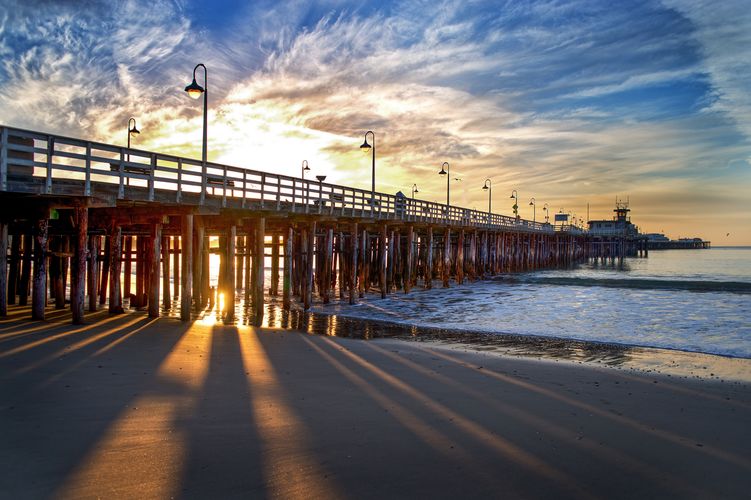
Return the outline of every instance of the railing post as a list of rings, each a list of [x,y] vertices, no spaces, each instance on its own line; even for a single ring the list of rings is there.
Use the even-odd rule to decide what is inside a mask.
[[[52,189],[52,157],[54,153],[54,137],[47,135],[47,154],[46,169],[45,192],[46,194],[50,194]]]
[[[226,166],[223,167],[222,188],[222,207],[226,207],[226,200],[227,178],[227,171]]]
[[[266,178],[266,174],[262,172],[261,177],[260,200],[260,208],[264,208],[265,203],[264,202],[264,197]]]
[[[182,199],[182,159],[178,158],[178,166],[177,181],[178,187],[177,185],[176,202],[180,203]],[[191,228],[192,226],[192,218],[191,220]]]
[[[202,206],[205,201],[206,192],[207,188],[207,163],[202,160],[201,182],[200,203]]]
[[[124,153],[122,149],[120,151],[120,159],[118,171],[119,184],[118,191],[118,198],[123,200],[124,196],[124,168],[123,164],[124,158]]]
[[[148,183],[148,201],[154,201],[154,181],[155,173],[157,166],[156,155],[152,153],[151,156],[151,166],[149,178]]]
[[[276,208],[277,212],[281,210],[281,177],[277,176],[276,178],[277,184],[276,202],[277,202]]]
[[[7,189],[8,154],[8,132],[7,128],[3,127],[0,136],[0,191],[6,191]]]
[[[85,179],[84,196],[91,196],[91,143],[87,141],[86,146],[85,173]]]
[[[243,171],[243,185],[242,198],[241,207],[244,208],[246,207],[247,191],[247,171],[245,168]]]

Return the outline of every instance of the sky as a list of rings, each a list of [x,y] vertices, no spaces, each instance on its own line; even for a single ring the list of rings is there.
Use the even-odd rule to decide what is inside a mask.
[[[542,220],[546,203],[551,213],[561,211],[592,219],[611,219],[616,198],[630,201],[632,221],[644,232],[664,232],[672,238],[701,236],[716,245],[751,245],[751,11],[746,0],[582,1],[368,1],[112,0],[0,0],[0,124],[124,145],[129,117],[134,117],[142,133],[133,139],[133,147],[201,158],[202,100],[192,101],[184,91],[198,62],[208,68],[208,160],[299,177],[302,160],[308,160],[312,175],[327,174],[327,182],[370,189],[370,157],[358,149],[367,130],[375,132],[377,160],[376,190],[410,195],[414,183],[420,199],[445,203],[447,177],[438,175],[442,162],[451,164],[451,204],[487,210],[489,193],[481,189],[486,178],[492,179],[492,211],[512,215],[511,191],[518,190],[521,217]]]

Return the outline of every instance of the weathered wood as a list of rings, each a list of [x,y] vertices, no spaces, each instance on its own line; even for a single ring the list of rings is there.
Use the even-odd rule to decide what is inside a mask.
[[[171,238],[168,236],[162,236],[161,244],[162,262],[162,299],[163,307],[167,310],[171,309],[170,270],[170,244]]]
[[[320,253],[321,270],[320,268],[321,278],[319,292],[321,296],[323,303],[330,303],[331,281],[331,274],[333,251],[333,229],[329,228],[325,228],[324,230],[323,243]]]
[[[49,222],[46,216],[35,221],[34,242],[34,252],[33,257],[34,265],[32,289],[32,319],[41,320],[45,320],[46,290],[47,268],[47,247]]]
[[[203,237],[201,242],[202,248],[202,257],[200,262],[201,268],[201,289],[202,309],[206,308],[210,302],[216,300],[215,294],[212,292],[210,284],[210,238],[205,229],[204,228]]]
[[[228,259],[232,258],[229,254],[227,237],[226,233],[219,235],[218,240],[219,271],[217,279],[217,300],[221,297],[227,298],[228,294],[228,288],[233,287],[235,282],[228,282],[227,269],[228,271]],[[224,317],[225,309],[221,308],[219,312],[222,317]],[[222,305],[226,306],[227,302],[225,300]],[[218,302],[221,306],[222,303]]]
[[[353,222],[351,225],[349,250],[348,254],[349,258],[347,280],[349,303],[353,305],[357,302],[357,282],[358,254],[359,250],[358,245],[358,224]]]
[[[344,233],[340,231],[337,238],[338,258],[338,278],[339,298],[343,300],[344,299],[347,286],[347,263],[345,257],[345,240]]]
[[[368,235],[367,230],[363,230],[359,242],[359,253],[358,292],[359,298],[363,298],[369,284],[366,282],[367,278],[367,267],[368,245]]]
[[[98,264],[100,237],[92,234],[89,238],[89,256],[87,278],[88,276],[88,297],[89,303],[88,308],[90,312],[95,312],[98,308],[98,283],[99,279]]]
[[[396,231],[393,229],[389,232],[387,259],[386,279],[387,287],[387,293],[393,292],[395,288],[395,269],[396,265],[395,259],[397,242],[395,237]]]
[[[10,244],[11,249],[9,265],[7,289],[7,304],[10,305],[15,304],[19,281],[21,233],[11,235],[12,240]]]
[[[49,241],[50,255],[48,265],[48,280],[50,289],[50,293],[55,300],[55,309],[62,309],[65,307],[64,298],[64,292],[61,267],[62,257],[60,254],[62,252],[60,236],[50,236]]]
[[[292,264],[293,260],[292,256],[294,236],[293,228],[290,225],[287,229],[284,239],[284,254],[283,277],[282,293],[284,310],[289,310],[291,303],[291,293],[292,285],[291,281],[292,277]]]
[[[235,251],[233,252],[235,261],[234,266],[234,286],[237,291],[243,288],[243,270],[244,254],[250,250],[246,248],[244,236],[235,236]]]
[[[271,296],[278,296],[278,291],[280,272],[279,262],[280,256],[280,238],[278,233],[274,233],[271,238],[272,251],[271,254],[271,280],[269,292]]]
[[[84,314],[86,271],[87,238],[88,226],[88,208],[84,206],[78,206],[74,208],[75,241],[71,269],[72,273],[71,280],[71,298],[70,305],[72,316],[72,323],[76,325],[84,323]]]
[[[304,286],[304,309],[309,311],[312,301],[313,275],[314,250],[316,227],[316,221],[311,221],[307,230],[307,243],[306,247],[307,252],[305,265]]]
[[[124,236],[123,239],[124,252],[123,271],[123,296],[129,298],[130,298],[132,292],[131,285],[132,264],[133,242],[133,236]],[[133,306],[132,302],[130,305]]]
[[[8,224],[0,220],[0,316],[2,317],[7,316],[7,298],[8,282],[7,278],[8,274],[7,269],[8,235]]]
[[[192,240],[192,247],[193,259],[190,264],[192,267],[193,281],[192,294],[194,307],[196,311],[202,311],[208,298],[202,295],[202,272],[204,229],[203,221],[199,215],[194,218],[194,230]]]
[[[407,248],[406,263],[403,280],[404,282],[404,292],[408,293],[411,289],[413,285],[413,270],[415,261],[414,252],[414,229],[411,225],[407,227]]]
[[[62,241],[62,247],[63,255],[61,263],[61,267],[62,289],[61,296],[62,308],[66,307],[65,306],[66,298],[65,290],[66,292],[68,281],[69,264],[70,246],[70,239],[66,234]]]
[[[180,317],[181,321],[190,321],[191,317],[191,313],[193,289],[193,246],[192,242],[193,238],[193,214],[187,214],[182,216],[181,225],[181,256],[180,261],[182,269],[181,276],[181,289],[180,296],[181,304]]]
[[[111,240],[109,235],[106,235],[104,241],[104,253],[102,261],[99,295],[99,304],[103,306],[106,302],[106,297],[108,288],[108,284],[111,250]]]
[[[121,227],[113,223],[109,229],[110,252],[109,259],[109,313],[114,314],[118,314],[123,312],[122,299],[120,286],[121,264],[121,257],[122,253],[121,248]]]
[[[180,236],[173,236],[172,239],[173,252],[172,250],[173,278],[173,298],[175,299],[181,296],[181,267],[182,267],[180,262],[182,255],[180,249]]]
[[[28,304],[29,288],[31,277],[32,251],[33,245],[33,235],[29,233],[23,234],[23,252],[20,278],[18,290],[18,305],[25,306]]]
[[[378,256],[379,260],[378,265],[378,280],[381,298],[386,298],[387,294],[386,266],[387,264],[387,228],[386,224],[381,224],[380,233],[378,240]]]
[[[244,282],[244,295],[245,307],[249,307],[252,293],[252,259],[254,235],[255,228],[251,225],[247,225],[246,230],[247,236],[246,234],[245,241],[246,251],[244,257],[244,265],[245,269]]]
[[[223,317],[225,322],[233,322],[235,318],[235,311],[236,279],[236,255],[237,229],[234,223],[228,227],[226,241],[227,245],[226,252],[227,257],[224,281],[225,286],[224,293],[224,306]]]
[[[426,289],[432,289],[433,265],[433,230],[432,226],[427,227],[426,250],[426,255],[424,273],[424,284]]]
[[[149,257],[150,259],[150,271],[148,283],[149,284],[148,313],[149,317],[155,318],[159,316],[159,297],[160,277],[159,269],[162,226],[158,223],[154,223],[151,228],[150,247]]]
[[[446,228],[444,234],[444,244],[443,265],[442,270],[443,288],[449,288],[449,283],[451,268],[451,230],[448,228]]]
[[[460,229],[459,232],[457,242],[456,260],[455,269],[455,279],[458,284],[463,284],[464,280],[464,242],[465,236],[464,229]]]
[[[254,270],[253,297],[254,324],[260,325],[262,321],[264,313],[264,293],[263,295],[265,276],[264,277],[265,231],[265,218],[258,218],[255,222],[255,229],[254,234],[255,243],[253,265]]]

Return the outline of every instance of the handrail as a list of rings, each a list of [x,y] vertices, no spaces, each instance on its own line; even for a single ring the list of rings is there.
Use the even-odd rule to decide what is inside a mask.
[[[556,231],[552,225],[498,214],[366,190],[211,162],[204,163],[199,160],[167,154],[15,128],[0,125],[0,192],[8,189],[8,179],[20,175],[42,177],[44,181],[40,192],[47,194],[71,194],[71,181],[83,182],[81,196],[90,196],[95,186],[113,185],[119,199],[154,201],[169,196],[172,202],[235,208],[254,208],[279,212],[334,215],[392,221],[441,224],[480,229],[513,229],[519,231],[551,233]],[[187,200],[192,194],[197,200]]]

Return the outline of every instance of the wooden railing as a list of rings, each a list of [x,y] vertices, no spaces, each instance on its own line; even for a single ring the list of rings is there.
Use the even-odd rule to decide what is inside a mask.
[[[553,233],[555,229],[551,225],[475,210],[321,182],[164,154],[2,126],[0,130],[0,191],[16,190],[19,185],[39,194],[92,196],[96,188],[112,188],[116,193],[116,198],[124,200],[179,203],[238,208],[249,208],[280,212],[368,218],[409,222],[419,222],[493,229],[509,229]]]

